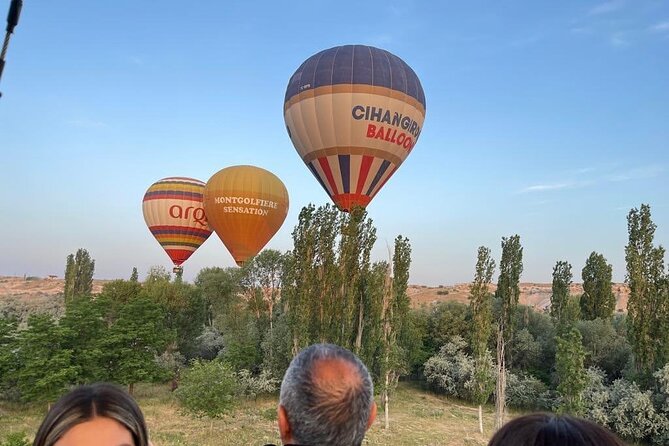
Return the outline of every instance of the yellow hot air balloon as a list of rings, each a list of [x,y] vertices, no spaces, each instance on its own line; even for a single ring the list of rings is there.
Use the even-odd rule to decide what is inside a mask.
[[[267,243],[279,229],[287,216],[289,201],[287,190],[279,178],[267,170],[255,166],[243,165],[225,168],[213,175],[206,184],[204,191],[204,207],[209,223],[232,255],[236,263],[240,266],[249,258],[255,256]]]
[[[181,269],[181,264],[186,261],[209,236],[212,231],[208,224],[202,203],[205,184],[201,181],[195,179],[183,177],[171,177],[162,179],[151,185],[145,194],[142,205],[144,218],[151,232],[164,249],[175,265],[175,271]]]
[[[284,119],[291,140],[301,158],[340,210],[350,211],[353,206],[366,206],[395,172],[413,149],[420,135],[425,116],[426,104],[423,89],[415,72],[400,58],[384,50],[364,45],[345,45],[324,50],[307,59],[290,78],[284,101]]]

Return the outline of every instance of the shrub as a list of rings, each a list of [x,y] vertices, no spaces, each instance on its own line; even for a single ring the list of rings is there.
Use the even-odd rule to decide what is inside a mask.
[[[610,391],[610,401],[611,407],[609,423],[610,427],[623,437],[631,440],[646,441],[660,431],[663,423],[667,418],[657,413],[653,404],[650,391],[641,391],[636,383],[620,379],[613,382]]]
[[[606,376],[604,371],[596,367],[591,367],[586,370],[586,386],[581,395],[583,406],[583,416],[601,425],[605,426],[609,424],[610,398],[610,392],[605,383]]]
[[[208,417],[213,418],[220,417],[234,406],[234,396],[238,389],[234,372],[228,365],[216,360],[212,361],[202,361],[196,360],[191,363],[191,367],[182,374],[180,386],[175,392],[176,397],[186,410],[197,417]]]
[[[543,382],[531,375],[508,373],[507,377],[506,396],[507,404],[512,407],[523,409],[538,410],[547,410],[551,408],[552,403],[549,390]]]
[[[473,358],[465,353],[464,349],[466,345],[465,341],[459,336],[455,336],[440,349],[438,354],[432,357],[425,363],[424,372],[426,379],[430,386],[438,392],[454,397],[471,400],[472,395],[471,390],[474,383],[473,378],[475,369]]]
[[[274,393],[277,389],[280,382],[278,379],[272,377],[271,372],[264,370],[258,375],[254,376],[248,369],[243,369],[236,373],[237,381],[237,389],[238,393],[246,397],[255,399],[258,395]]]

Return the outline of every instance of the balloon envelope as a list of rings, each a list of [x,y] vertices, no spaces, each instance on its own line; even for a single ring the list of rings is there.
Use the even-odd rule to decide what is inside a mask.
[[[424,93],[418,78],[412,69],[398,57],[382,49],[361,45],[347,45],[324,50],[307,59],[292,76],[287,87],[284,104],[284,118],[289,135],[298,153],[322,186],[340,209],[348,211],[355,205],[366,206],[411,152],[421,132],[426,106]]]
[[[212,231],[208,224],[203,207],[203,194],[205,183],[196,179],[181,177],[170,177],[159,180],[148,188],[144,196],[142,205],[144,218],[149,229],[173,262],[175,266],[179,266],[188,259],[197,248],[208,238]]]
[[[287,215],[289,203],[287,190],[279,178],[267,170],[253,166],[233,166],[221,170],[211,177],[207,183],[204,192],[204,205],[209,222],[229,251],[238,265],[242,265],[247,259],[256,255],[269,241],[282,225]]]

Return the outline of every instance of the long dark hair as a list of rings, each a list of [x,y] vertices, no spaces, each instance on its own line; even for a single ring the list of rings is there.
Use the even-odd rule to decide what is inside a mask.
[[[625,443],[608,430],[590,421],[570,416],[560,416],[544,413],[539,413],[519,417],[504,425],[493,437],[487,446],[599,446],[625,446]]]
[[[148,446],[148,433],[143,415],[134,399],[122,389],[114,385],[103,383],[78,387],[60,398],[47,414],[36,435],[33,446],[52,446],[68,431],[73,427],[96,417],[105,417],[117,421],[131,433],[135,446]]]

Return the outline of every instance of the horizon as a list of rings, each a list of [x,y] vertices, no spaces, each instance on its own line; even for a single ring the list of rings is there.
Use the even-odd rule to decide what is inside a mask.
[[[62,276],[67,255],[84,247],[96,261],[96,277],[127,278],[135,265],[143,279],[151,266],[161,265],[171,272],[171,262],[144,224],[141,199],[149,186],[163,177],[186,176],[205,181],[224,167],[246,163],[270,170],[285,183],[291,201],[287,219],[265,248],[291,250],[291,235],[301,208],[311,202],[320,206],[331,201],[293,148],[282,117],[283,99],[290,77],[303,61],[319,51],[343,44],[363,44],[382,48],[401,58],[415,71],[426,93],[426,118],[414,150],[367,208],[378,232],[372,260],[387,260],[386,248],[399,233],[409,238],[412,248],[411,283],[432,286],[470,283],[479,245],[489,246],[498,264],[501,238],[519,233],[524,250],[522,283],[549,283],[556,260],[568,260],[576,283],[588,255],[597,250],[613,265],[613,282],[624,283],[628,211],[648,202],[656,227],[655,245],[667,245],[669,238],[669,39],[669,3],[658,1],[518,2],[502,5],[468,2],[423,5],[414,2],[313,4],[309,6],[256,1],[228,5],[206,0],[191,8],[173,0],[155,6],[128,0],[106,3],[71,0],[38,4],[26,1],[10,45],[0,88],[0,148],[3,160],[0,224],[5,232],[0,276]],[[203,267],[236,265],[215,233],[184,265],[184,279],[191,281]],[[2,17],[10,0],[0,1]]]

